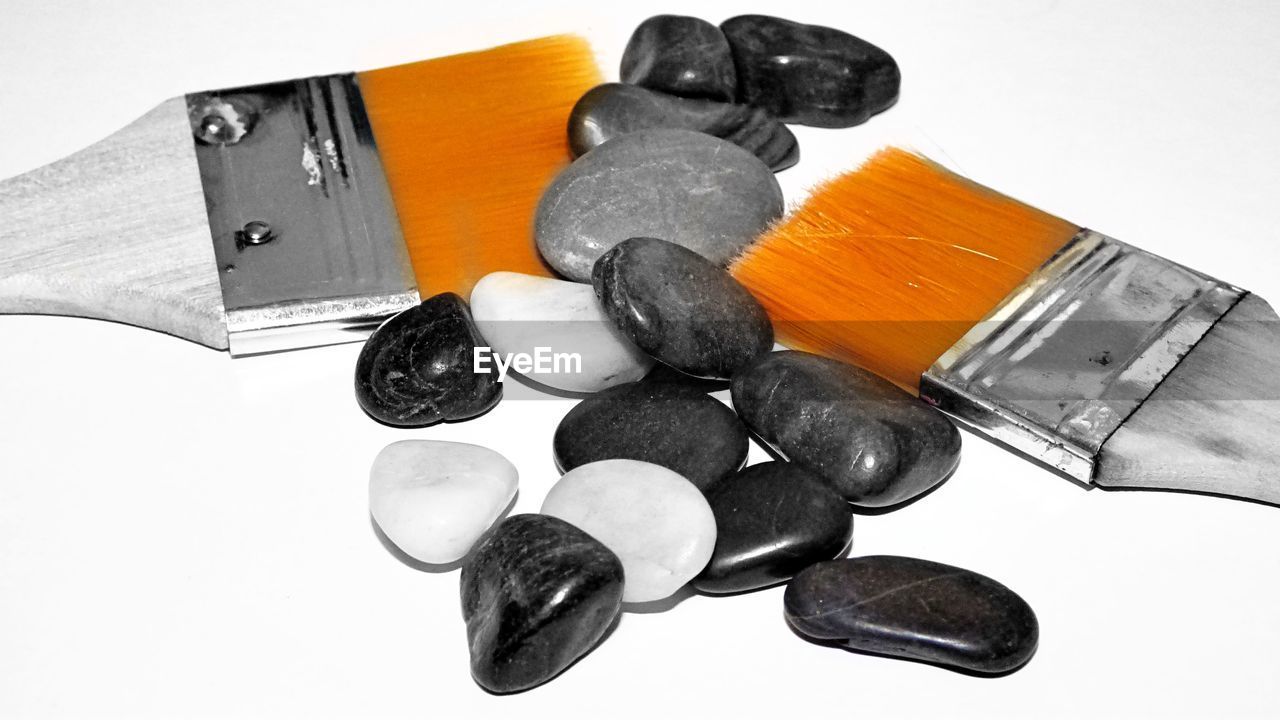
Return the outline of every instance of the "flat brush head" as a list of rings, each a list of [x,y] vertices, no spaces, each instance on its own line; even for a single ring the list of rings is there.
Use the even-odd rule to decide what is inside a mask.
[[[786,345],[857,364],[915,393],[922,373],[1079,231],[1078,226],[983,187],[907,150],[887,147],[856,170],[837,177],[818,187],[803,205],[769,231],[734,263],[731,271],[760,301],[772,317],[779,340]]]
[[[554,36],[481,51],[361,73],[358,80],[422,297],[452,290],[465,298],[481,276],[495,270],[550,275],[532,240],[532,220],[541,191],[570,159],[566,128],[568,115],[581,94],[603,81],[587,41],[574,36]]]

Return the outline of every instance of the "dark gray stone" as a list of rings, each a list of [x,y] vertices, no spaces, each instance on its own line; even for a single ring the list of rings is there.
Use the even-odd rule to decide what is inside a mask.
[[[473,366],[474,347],[485,344],[474,323],[466,302],[453,293],[442,293],[390,318],[369,337],[358,358],[355,374],[355,389],[358,402],[365,412],[380,422],[397,426],[416,427],[473,417],[490,409],[501,400],[502,388],[496,371],[475,374]]]
[[[697,590],[710,593],[732,593],[767,587],[787,580],[813,563],[838,557],[848,547],[853,531],[853,517],[845,500],[816,477],[790,463],[769,462],[749,467],[712,485],[706,495],[716,520],[717,538],[713,555],[705,569],[691,583]]]
[[[742,249],[754,241],[783,211],[782,193],[770,169],[753,154],[729,142],[698,132],[673,128],[636,131],[610,140],[579,158],[555,179],[539,202],[535,222],[535,240],[544,259],[565,278],[588,282],[595,259],[620,241],[637,236],[660,237],[690,248],[719,265],[727,265]]]
[[[765,15],[743,15],[728,20],[720,26],[731,45],[738,74],[738,101],[763,108],[782,121],[821,127],[847,127],[863,123],[872,115],[888,108],[897,101],[901,80],[899,68],[893,58],[883,50],[850,34],[827,27],[803,24]]]
[[[961,445],[959,431],[942,413],[885,380],[856,367],[807,353],[786,351],[766,355],[734,377],[730,390],[735,408],[749,428],[784,457],[821,477],[850,502],[867,507],[881,507],[904,502],[930,489],[949,475],[958,463]]]
[[[582,401],[567,413],[555,431],[553,445],[556,460],[563,472],[594,461],[610,459],[633,459],[657,464],[679,473],[701,489],[738,470],[746,459],[749,443],[746,429],[729,407],[699,390],[680,384],[643,381],[610,388]]]
[[[733,101],[737,80],[729,44],[720,29],[709,22],[693,17],[673,15],[659,15],[646,19],[634,31],[623,53],[620,70],[621,81],[686,97]]]
[[[799,149],[795,137],[787,127],[758,108],[708,100],[682,98],[622,83],[608,83],[596,87],[584,94],[575,106],[569,118],[569,138],[571,150],[578,156],[615,137],[639,130],[658,128],[686,129],[706,133],[729,141],[753,153],[776,172],[795,165],[799,158]]]
[[[1004,673],[1027,663],[1037,647],[1039,632],[1037,618],[1028,604],[1016,593],[992,579],[970,571],[930,561],[894,556],[870,556],[821,562],[804,570],[790,582],[784,596],[785,616],[795,630],[813,640],[839,642],[854,650],[947,665],[979,673]]]
[[[767,314],[755,298],[726,271],[696,253],[678,245],[650,237],[636,237],[618,244],[596,262],[591,281],[604,310],[617,327],[643,351],[681,372],[702,378],[727,378],[773,347],[773,330]]]
[[[620,612],[624,578],[622,563],[612,551],[583,531],[562,520],[544,515],[526,514],[509,517],[482,537],[461,568],[461,601],[470,649],[472,675],[478,684],[494,693],[507,693],[530,689],[553,678],[598,643]]]

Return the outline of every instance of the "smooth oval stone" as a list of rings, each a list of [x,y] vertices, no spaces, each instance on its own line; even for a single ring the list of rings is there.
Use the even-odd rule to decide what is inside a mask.
[[[626,46],[621,60],[620,75],[622,81],[682,96],[731,101],[735,94],[737,81],[731,49],[722,31],[713,24],[695,17],[672,15],[658,15],[647,19],[636,28]]]
[[[570,115],[568,132],[571,151],[578,156],[615,137],[640,130],[656,128],[680,128],[706,133],[729,141],[751,152],[775,172],[794,166],[799,158],[799,148],[794,134],[784,125],[759,108],[709,100],[683,98],[627,84],[609,83],[595,87],[580,98]]]
[[[624,581],[623,568],[617,556],[596,539],[565,521],[543,515],[526,514],[509,517],[483,536],[460,570],[462,611],[467,628],[473,678],[481,686],[494,693],[508,693],[528,689],[548,681],[594,647],[620,612]]]
[[[684,247],[655,238],[637,237],[621,242],[597,260],[591,281],[607,315],[637,346],[660,361],[686,374],[704,378],[727,378],[772,348],[774,339],[771,322],[761,304],[725,270]]]
[[[885,380],[856,367],[808,353],[785,351],[767,355],[732,379],[731,394],[735,409],[749,428],[784,457],[819,476],[849,501],[869,508],[898,504],[921,494],[946,478],[958,464],[961,442],[958,430],[942,413]]]
[[[684,477],[661,466],[633,460],[617,459],[590,463],[569,471],[551,488],[541,508],[543,514],[561,518],[596,538],[616,554],[622,562],[626,580],[623,598],[624,602],[645,602],[663,599],[674,593],[702,570],[712,553],[717,538],[713,513],[702,493]]]
[[[496,372],[476,373],[473,366],[474,347],[484,344],[464,300],[452,293],[442,293],[388,319],[367,340],[358,357],[355,374],[355,389],[359,405],[372,417],[389,425],[415,427],[473,417],[490,409],[501,400],[502,388]]]
[[[540,200],[535,219],[535,240],[543,258],[560,274],[572,280],[589,281],[595,259],[622,240],[638,236],[661,237],[694,250],[717,264],[725,265],[783,213],[783,196],[773,173],[755,155],[727,141],[703,133],[677,129],[651,129],[615,137],[577,159],[553,181]]]
[[[732,593],[758,589],[785,581],[813,563],[838,557],[847,549],[853,533],[853,517],[845,500],[817,478],[796,466],[785,462],[769,462],[747,468],[714,484],[705,494],[716,519],[717,541],[711,560],[691,584],[699,591],[711,593]]]
[[[654,365],[654,360],[638,348],[617,329],[604,313],[590,285],[510,272],[493,272],[482,278],[471,291],[471,308],[477,326],[491,350],[505,358],[519,352],[535,359],[534,368],[523,375],[557,389],[579,392],[593,392],[642,378]],[[560,353],[577,357],[578,363],[556,361],[554,355]],[[546,362],[538,364],[539,347]]]
[[[816,640],[836,641],[860,651],[947,665],[982,673],[1002,673],[1023,665],[1032,655],[1038,643],[1038,621],[1032,609],[1020,596],[996,581],[970,571],[930,561],[898,556],[872,556],[823,562],[810,566],[794,578],[784,594],[785,618],[800,634]]]
[[[583,400],[568,412],[555,430],[553,445],[556,461],[565,472],[596,461],[611,459],[632,459],[657,464],[676,472],[701,489],[738,470],[746,459],[749,443],[746,429],[729,407],[697,389],[680,384],[645,381],[615,387]]]
[[[514,498],[518,484],[518,472],[512,463],[496,451],[473,444],[417,439],[392,442],[377,455],[370,470],[369,501],[371,515],[387,538],[408,555],[423,562],[441,564],[455,562],[465,556],[483,533],[488,530]]]
[[[898,65],[887,52],[853,35],[827,27],[803,24],[765,15],[742,15],[726,21],[720,26],[731,46],[738,75],[738,101],[762,108],[782,121],[821,127],[847,127],[865,122],[869,117],[890,107],[897,100],[901,79]]]

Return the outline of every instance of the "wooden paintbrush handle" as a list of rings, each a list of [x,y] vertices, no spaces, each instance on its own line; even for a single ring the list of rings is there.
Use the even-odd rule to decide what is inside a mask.
[[[174,98],[162,104],[117,133],[62,160],[0,183],[0,313],[54,314],[106,319],[161,331],[219,349],[228,347],[221,291],[193,143],[183,98]]]

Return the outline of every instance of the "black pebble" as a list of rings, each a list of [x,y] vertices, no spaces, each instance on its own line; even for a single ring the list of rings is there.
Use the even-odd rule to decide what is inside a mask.
[[[733,58],[728,42],[719,28],[709,22],[693,17],[673,15],[658,15],[645,20],[634,31],[623,53],[620,71],[622,81],[685,97],[732,101],[735,95],[736,81]]]
[[[733,378],[731,392],[734,407],[748,428],[783,457],[816,474],[850,502],[867,507],[883,507],[911,500],[944,480],[958,464],[961,446],[960,434],[950,420],[938,410],[884,380],[860,368],[808,353],[785,351],[765,355]]]
[[[483,536],[461,568],[461,603],[469,641],[472,675],[476,682],[493,693],[507,693],[530,689],[553,678],[598,643],[621,610],[624,577],[622,564],[614,553],[582,530],[560,519],[544,515],[526,514],[509,517]]]
[[[901,80],[899,68],[893,58],[883,50],[853,35],[827,27],[803,24],[765,15],[742,15],[726,21],[720,26],[731,46],[738,77],[738,101],[763,108],[782,121],[821,127],[847,127],[863,123],[872,115],[888,108],[897,100]]]
[[[420,427],[446,420],[461,420],[481,414],[498,403],[503,391],[495,369],[487,373],[474,373],[473,368],[474,347],[485,344],[474,323],[467,304],[454,293],[441,293],[389,319],[369,337],[358,358],[355,375],[356,396],[361,407],[376,420],[395,426]]]
[[[661,239],[638,237],[622,241],[596,260],[591,281],[607,315],[628,338],[650,355],[684,373],[702,378],[727,378],[773,347],[773,331],[769,318],[760,303],[724,269],[691,250]]]
[[[794,166],[799,158],[799,148],[794,134],[784,125],[759,108],[710,100],[683,98],[624,83],[607,83],[595,87],[580,98],[570,115],[568,131],[571,150],[577,157],[616,136],[652,128],[677,128],[701,132],[727,140],[751,152],[775,172]]]
[[[785,616],[796,632],[815,640],[840,642],[855,650],[952,666],[979,673],[1003,673],[1025,665],[1036,649],[1039,634],[1037,618],[1028,604],[1016,593],[992,579],[970,571],[930,561],[898,556],[870,556],[821,562],[804,570],[791,581],[784,594]]]
[[[646,380],[610,388],[580,402],[561,421],[555,432],[553,444],[556,460],[564,471],[592,462],[608,459],[633,459],[660,465],[681,474],[701,489],[741,468],[747,454],[749,443],[746,429],[729,407],[695,388],[680,384]]]
[[[848,547],[853,531],[853,517],[845,500],[818,479],[794,465],[783,462],[769,462],[749,467],[712,485],[705,494],[716,519],[717,539],[713,555],[705,569],[691,583],[696,590],[711,593],[731,593],[758,589],[785,581],[813,563],[838,557]]]

